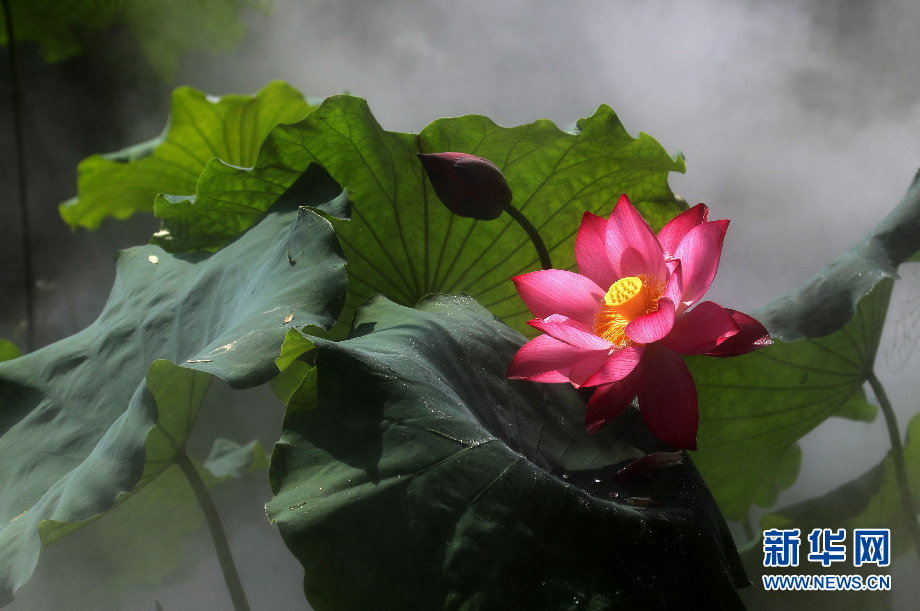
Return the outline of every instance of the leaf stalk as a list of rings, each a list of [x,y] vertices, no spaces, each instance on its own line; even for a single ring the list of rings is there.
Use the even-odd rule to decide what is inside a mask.
[[[903,510],[905,514],[907,527],[916,552],[920,557],[920,525],[917,520],[917,512],[909,486],[903,446],[895,413],[885,390],[881,383],[871,369],[867,373],[866,377],[879,403],[886,422],[891,444],[894,467]]]
[[[249,611],[250,608],[231,553],[224,528],[215,504],[208,492],[205,484],[196,468],[183,449],[179,449],[175,458],[176,462],[181,469],[195,494],[207,522],[223,574],[235,611]]]

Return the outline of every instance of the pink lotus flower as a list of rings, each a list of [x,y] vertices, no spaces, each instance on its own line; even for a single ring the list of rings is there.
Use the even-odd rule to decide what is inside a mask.
[[[717,271],[728,220],[707,221],[708,208],[701,203],[674,218],[656,235],[623,194],[608,220],[586,211],[576,239],[575,254],[580,274],[564,270],[548,269],[517,276],[513,280],[523,300],[536,318],[527,323],[544,333],[524,345],[513,358],[506,376],[541,382],[568,382],[577,387],[597,387],[587,405],[584,426],[592,434],[617,416],[637,397],[644,422],[658,438],[676,448],[695,449],[698,420],[697,397],[693,378],[680,355],[737,356],[773,343],[765,328],[752,317],[708,301],[696,304],[708,289]]]

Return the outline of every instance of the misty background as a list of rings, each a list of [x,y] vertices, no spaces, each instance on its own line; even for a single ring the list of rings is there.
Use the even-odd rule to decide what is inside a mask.
[[[157,78],[125,32],[113,31],[93,41],[88,54],[61,64],[45,65],[33,45],[20,44],[31,252],[35,279],[35,348],[56,341],[89,325],[103,307],[114,277],[113,251],[145,242],[158,225],[151,216],[104,222],[97,232],[70,231],[56,213],[59,202],[76,194],[75,164],[89,154],[112,151],[158,135],[166,123],[171,88],[187,84],[212,94],[253,93],[273,79],[284,79],[312,98],[347,92],[366,98],[379,123],[387,130],[416,132],[438,117],[475,113],[509,127],[548,117],[564,129],[603,103],[615,108],[630,135],[647,132],[669,151],[685,153],[688,171],[670,176],[671,187],[691,204],[706,202],[712,219],[731,219],[719,272],[707,298],[748,313],[801,283],[857,241],[900,201],[920,161],[920,6],[914,0],[702,1],[693,2],[553,1],[276,0],[271,16],[246,11],[247,39],[229,54],[190,53],[182,57],[177,77],[167,84]],[[156,599],[167,609],[225,608],[229,602],[209,537],[202,531],[189,537],[184,569],[159,584],[137,588],[119,603],[100,603],[102,594],[87,589],[99,567],[85,560],[91,539],[69,545],[66,540],[46,550],[31,581],[9,608],[153,608]],[[304,608],[300,566],[286,549],[261,508],[270,495],[264,472],[214,490],[252,608]],[[779,506],[824,493],[882,461],[890,445],[881,417],[871,424],[831,419],[802,441],[803,464],[798,483],[780,497]],[[0,336],[25,344],[22,242],[14,173],[8,71],[0,66],[0,162]],[[202,414],[203,427],[244,443],[255,433],[269,449],[279,434],[282,406],[262,389],[239,394],[216,383]],[[920,394],[916,334],[896,338],[892,324],[887,326],[876,368],[898,412],[902,435]],[[920,271],[904,266],[892,300],[890,320],[918,321]],[[910,557],[894,563],[892,595],[899,608],[910,608],[920,597],[908,588],[920,568]]]

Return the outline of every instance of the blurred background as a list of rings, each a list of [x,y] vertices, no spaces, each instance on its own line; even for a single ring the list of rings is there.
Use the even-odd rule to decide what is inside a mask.
[[[0,336],[27,346],[24,247],[32,258],[33,349],[61,339],[92,323],[104,304],[114,278],[113,251],[147,241],[158,225],[151,216],[104,222],[97,232],[71,231],[58,216],[57,205],[76,193],[76,164],[89,154],[113,151],[158,135],[166,123],[171,88],[186,84],[213,94],[254,93],[272,79],[284,79],[312,98],[347,92],[366,98],[383,128],[414,133],[438,117],[475,113],[508,127],[546,118],[565,128],[603,103],[615,108],[629,133],[648,132],[669,151],[685,153],[688,173],[671,177],[672,188],[691,203],[708,203],[712,218],[731,218],[720,271],[708,297],[728,307],[750,312],[801,283],[866,234],[901,199],[920,161],[920,6],[912,0],[813,0],[664,2],[513,0],[426,1],[275,0],[269,13],[242,8],[242,25],[223,52],[194,47],[180,56],[176,69],[153,68],[128,29],[116,26],[84,33],[85,52],[59,63],[47,63],[36,44],[18,44],[28,211],[27,236],[19,210],[7,48],[0,54]],[[160,584],[139,588],[119,602],[85,588],[96,568],[84,559],[92,541],[56,544],[11,608],[153,608],[156,600],[167,610],[226,607],[223,582],[206,533],[189,536],[184,570]],[[229,528],[231,541],[253,608],[304,608],[300,568],[264,516],[261,504],[271,496],[263,473],[215,491]],[[779,506],[825,492],[877,465],[890,446],[880,417],[872,425],[832,419],[803,440],[803,466],[798,483],[782,495]],[[221,433],[244,443],[256,432],[268,449],[279,436],[281,406],[269,417],[246,406],[275,401],[260,390],[242,394],[216,387],[208,402],[234,414],[203,409],[203,425],[226,428],[235,418],[240,424]],[[899,414],[902,433],[918,406],[920,357],[913,353],[918,337],[896,338],[890,324],[876,367]],[[906,265],[892,301],[890,320],[918,320],[920,274]],[[898,608],[914,608],[920,597],[908,587],[920,568],[914,557],[893,569],[893,600]],[[176,23],[149,23],[167,39]]]

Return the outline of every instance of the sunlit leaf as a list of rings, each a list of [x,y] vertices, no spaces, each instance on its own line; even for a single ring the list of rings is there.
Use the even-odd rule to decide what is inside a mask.
[[[681,608],[689,599],[702,608],[740,608],[735,586],[746,584],[733,544],[713,500],[689,459],[618,488],[611,476],[631,459],[661,448],[633,409],[616,425],[588,437],[581,423],[585,403],[571,386],[506,380],[505,367],[524,339],[467,296],[432,296],[413,310],[376,297],[358,310],[350,337],[340,343],[316,338],[316,379],[313,405],[292,404],[286,413],[281,441],[275,446],[270,474],[275,497],[266,508],[288,546],[303,564],[305,593],[317,609],[564,608]]]
[[[297,121],[313,109],[295,89],[282,82],[272,82],[253,96],[231,95],[215,98],[188,87],[180,87],[173,92],[170,120],[162,135],[148,142],[109,155],[94,155],[82,161],[78,167],[78,196],[60,205],[61,217],[73,227],[96,228],[103,219],[109,217],[124,219],[138,212],[151,212],[157,193],[194,194],[198,177],[210,160],[215,159],[236,166],[250,166],[255,164],[261,144],[270,130],[278,124]]]
[[[683,159],[670,157],[660,145],[644,133],[632,139],[609,107],[602,106],[569,133],[544,120],[513,128],[500,127],[481,115],[439,119],[417,134],[389,132],[380,127],[361,98],[334,95],[297,124],[279,126],[268,136],[255,167],[249,171],[212,160],[199,180],[195,199],[159,196],[154,211],[162,220],[163,232],[154,240],[172,250],[219,247],[250,223],[312,164],[320,164],[353,197],[352,221],[335,225],[349,263],[349,305],[353,307],[377,292],[407,306],[432,292],[467,292],[510,323],[522,327],[529,315],[509,280],[512,276],[538,267],[538,255],[523,229],[506,214],[494,221],[485,222],[453,216],[436,197],[416,156],[419,152],[460,151],[491,159],[502,169],[513,192],[513,202],[539,230],[557,268],[574,268],[573,243],[582,215],[587,210],[608,216],[620,193],[626,192],[651,224],[658,228],[686,206],[667,187],[668,172],[684,171]]]
[[[281,204],[235,242],[215,254],[172,256],[156,246],[135,247],[118,253],[116,281],[105,309],[91,326],[76,335],[19,358],[0,363],[0,550],[0,603],[31,576],[42,545],[69,528],[66,524],[86,520],[112,508],[118,499],[169,467],[193,422],[202,371],[217,376],[236,389],[265,383],[278,373],[274,360],[287,329],[281,321],[292,310],[300,323],[328,327],[337,319],[345,293],[344,264],[331,225],[314,212]],[[288,251],[298,260],[295,266],[288,263]]]

